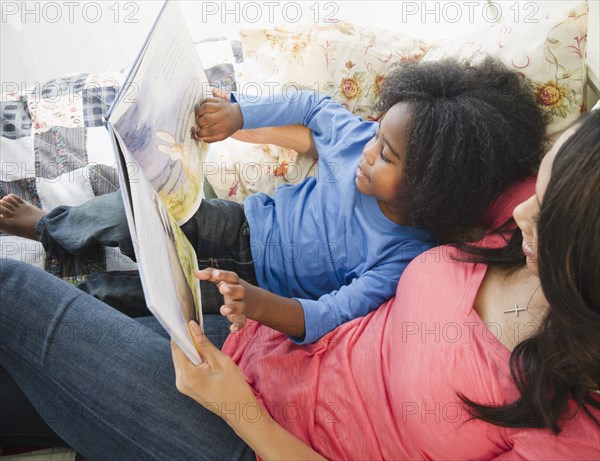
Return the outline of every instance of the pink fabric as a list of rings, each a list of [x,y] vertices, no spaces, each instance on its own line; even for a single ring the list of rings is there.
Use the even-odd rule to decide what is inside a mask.
[[[598,459],[600,451],[600,430],[581,412],[566,422],[559,437],[547,430],[506,429],[476,420],[471,422],[456,395],[460,392],[477,402],[507,403],[514,400],[518,394],[511,381],[508,365],[510,353],[494,335],[503,334],[491,324],[487,329],[473,309],[474,300],[486,271],[486,266],[453,262],[449,257],[455,251],[449,247],[437,247],[411,262],[401,278],[396,296],[371,314],[342,325],[316,343],[305,346],[294,345],[285,336],[251,321],[238,333],[230,336],[224,347],[243,371],[260,401],[280,424],[329,459],[568,459]],[[534,182],[528,181],[505,194],[496,207],[498,224],[507,219],[515,205],[533,194]]]

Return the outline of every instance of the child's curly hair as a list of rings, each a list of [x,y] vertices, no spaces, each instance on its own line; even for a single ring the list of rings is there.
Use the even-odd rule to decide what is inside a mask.
[[[411,115],[408,129],[407,154],[404,167],[410,223],[427,230],[441,243],[464,241],[468,232],[477,226],[488,227],[484,219],[485,210],[508,185],[524,178],[536,170],[542,155],[545,130],[542,111],[536,102],[531,84],[528,80],[496,59],[487,58],[478,65],[447,59],[442,61],[401,64],[393,68],[383,82],[376,109],[385,112],[399,102],[409,103]]]

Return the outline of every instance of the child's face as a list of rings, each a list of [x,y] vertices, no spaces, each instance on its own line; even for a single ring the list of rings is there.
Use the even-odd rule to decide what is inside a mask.
[[[381,120],[379,129],[375,136],[365,145],[362,156],[359,160],[356,172],[355,185],[360,192],[377,198],[382,206],[396,209],[402,205],[404,193],[404,178],[403,169],[407,147],[407,127],[410,117],[409,106],[405,103],[398,103],[391,108]]]

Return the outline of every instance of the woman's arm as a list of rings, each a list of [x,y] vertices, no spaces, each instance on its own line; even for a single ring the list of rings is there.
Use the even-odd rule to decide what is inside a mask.
[[[235,364],[231,358],[216,348],[201,331],[197,323],[193,321],[188,324],[190,332],[203,363],[196,367],[175,343],[171,341],[172,353],[176,376],[176,385],[178,390],[196,401],[225,420],[230,427],[264,460],[321,460],[325,459],[275,422],[254,396],[241,371]]]

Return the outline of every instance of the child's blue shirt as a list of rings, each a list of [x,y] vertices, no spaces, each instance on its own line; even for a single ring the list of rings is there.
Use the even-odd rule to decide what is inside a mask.
[[[319,157],[317,178],[309,177],[299,184],[279,186],[272,197],[261,192],[245,199],[244,208],[249,225],[252,251],[258,285],[276,294],[297,299],[304,309],[305,337],[297,343],[311,343],[344,322],[366,315],[394,295],[400,275],[411,260],[434,245],[429,234],[419,228],[402,226],[388,219],[380,209],[376,198],[359,193],[355,185],[355,171],[364,146],[375,134],[379,124],[356,117],[329,97],[306,91],[295,94],[293,102],[281,95],[252,100],[233,97],[240,105],[244,120],[243,129],[300,124],[307,126],[312,132]]]

